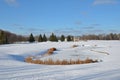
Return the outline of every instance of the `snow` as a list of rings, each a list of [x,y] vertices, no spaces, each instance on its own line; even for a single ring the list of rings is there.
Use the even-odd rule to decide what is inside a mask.
[[[0,80],[120,80],[120,62],[119,64],[120,56],[120,41],[105,41],[93,40],[85,42],[86,41],[74,42],[52,42],[32,43],[12,44],[4,45],[0,45]],[[85,59],[88,57],[94,59],[102,60],[102,62],[86,64],[68,65],[46,65],[34,64],[26,63],[24,62],[24,58],[28,56],[37,56],[39,60],[40,59],[46,59],[51,58],[55,60],[58,59],[68,59],[66,60],[72,59],[76,59],[80,58],[81,59]],[[57,52],[56,50],[53,55],[48,56],[40,58],[39,56],[42,54],[43,54],[50,48],[51,48],[53,47],[57,48]],[[78,45],[78,47],[72,48],[73,45]],[[109,55],[107,54],[104,53],[109,53]]]

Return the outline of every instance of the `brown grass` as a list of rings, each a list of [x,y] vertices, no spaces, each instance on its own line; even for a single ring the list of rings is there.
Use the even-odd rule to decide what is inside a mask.
[[[47,53],[46,53],[42,56],[48,56],[53,54],[53,52],[57,50],[57,49],[53,47],[53,48],[48,49]]]
[[[35,59],[35,56],[30,56],[25,58],[25,62],[29,63],[38,64],[52,65],[70,65],[77,64],[81,64],[94,63],[99,61],[97,60],[93,60],[88,58],[84,60],[80,60],[80,59],[75,60],[69,59],[71,60],[67,60],[63,59],[65,60],[60,60],[58,59],[55,61],[51,59],[43,60],[37,60],[39,59],[34,60],[33,61],[33,57]],[[47,51],[47,53],[43,55],[46,56],[44,55],[48,56],[46,55],[52,55],[55,50],[56,52],[56,48],[51,48]],[[73,45],[73,47],[77,47],[79,45]]]
[[[78,45],[73,45],[72,48],[78,47]]]
[[[58,59],[55,61],[51,59],[45,60],[33,60],[31,59],[33,58],[29,57],[25,59],[25,62],[30,63],[39,64],[52,65],[70,65],[77,64],[81,64],[94,63],[99,61],[97,60],[93,60],[88,58],[85,60],[81,60],[79,59],[75,60],[69,59],[71,60],[60,60]]]
[[[25,62],[30,63],[32,63],[33,59],[32,61],[32,57],[28,56],[30,57],[25,58]]]

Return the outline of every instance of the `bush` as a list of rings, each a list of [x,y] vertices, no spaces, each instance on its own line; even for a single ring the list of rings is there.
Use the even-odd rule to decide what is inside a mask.
[[[73,45],[72,48],[78,47],[78,45]]]
[[[52,55],[54,51],[58,50],[57,49],[53,47],[53,48],[48,49],[47,53],[46,53],[42,56],[45,56]]]
[[[27,57],[26,59],[25,57],[25,62],[30,63],[32,63],[32,57]]]

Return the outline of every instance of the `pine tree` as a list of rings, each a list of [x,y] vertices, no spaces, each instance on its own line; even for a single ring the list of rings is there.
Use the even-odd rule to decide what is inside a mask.
[[[115,33],[113,37],[115,37],[112,39],[116,40],[119,40],[118,35]]]
[[[56,35],[54,37],[54,41],[58,41],[58,39]]]
[[[72,41],[72,38],[69,34],[67,37],[67,41]]]
[[[61,35],[60,40],[63,41],[65,40],[65,36],[63,35]]]
[[[29,42],[34,42],[35,40],[33,34],[31,33],[29,37]]]
[[[114,40],[114,35],[115,34],[111,33],[109,34],[110,40]]]
[[[50,36],[49,40],[52,41],[58,41],[57,36],[56,38],[56,34],[55,36],[53,32]]]
[[[0,31],[0,44],[8,44],[8,39],[6,33],[4,31]]]
[[[7,35],[5,35],[5,44],[9,44]]]
[[[49,38],[50,41],[54,41],[54,33],[52,33]]]
[[[46,42],[47,40],[47,38],[45,34],[43,36],[43,41]]]
[[[40,33],[38,40],[38,42],[43,42],[43,39],[41,34]]]
[[[3,44],[3,31],[0,31],[0,44]]]

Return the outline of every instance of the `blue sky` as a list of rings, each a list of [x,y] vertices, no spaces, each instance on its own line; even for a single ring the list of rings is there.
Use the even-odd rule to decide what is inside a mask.
[[[13,32],[14,33],[25,35],[29,35],[31,33],[36,34],[34,35],[44,34],[44,33],[49,35],[50,34],[53,32],[57,34],[58,35],[64,34],[67,35],[74,35],[91,34],[95,34],[108,33],[112,32],[115,33],[119,33],[120,31],[120,0],[0,0],[0,29],[1,29]]]

